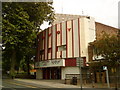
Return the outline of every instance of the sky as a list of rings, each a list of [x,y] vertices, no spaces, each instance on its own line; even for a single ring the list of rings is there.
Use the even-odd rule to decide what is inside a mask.
[[[66,14],[81,15],[86,15],[91,16],[95,18],[95,21],[108,25],[114,27],[118,28],[118,3],[120,0],[53,0],[53,5],[55,12],[55,13]],[[47,23],[45,23],[45,24],[41,26],[41,28],[45,28],[48,27]]]

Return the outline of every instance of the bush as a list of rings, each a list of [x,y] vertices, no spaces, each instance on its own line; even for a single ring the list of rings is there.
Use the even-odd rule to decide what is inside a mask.
[[[14,77],[16,78],[29,79],[35,79],[35,75],[28,75],[25,73],[22,74],[22,73],[18,74]]]

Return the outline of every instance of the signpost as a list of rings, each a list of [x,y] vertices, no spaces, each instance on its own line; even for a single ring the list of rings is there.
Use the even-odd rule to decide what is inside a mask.
[[[109,79],[108,71],[107,66],[103,66],[103,70],[107,71],[106,72],[106,76],[107,80],[108,88],[110,88]]]
[[[76,65],[82,67],[84,67],[84,62],[83,58],[78,57],[77,59],[76,57]]]
[[[82,67],[84,67],[84,63],[83,58],[78,57],[77,59],[76,57],[76,64],[80,69],[80,84],[81,90],[82,90]]]

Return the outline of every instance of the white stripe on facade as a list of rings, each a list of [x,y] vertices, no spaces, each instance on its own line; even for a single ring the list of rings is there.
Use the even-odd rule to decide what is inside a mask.
[[[77,20],[73,20],[73,35],[74,41],[73,39],[74,49],[74,57],[79,57],[79,48],[78,50],[79,46],[79,42],[78,39],[79,41],[78,37],[79,39],[78,34],[78,20],[76,19]]]
[[[64,21],[62,24],[62,45],[66,45],[66,23]],[[62,58],[66,58],[66,50],[65,50],[63,51],[62,52]]]
[[[53,29],[52,32],[52,59],[55,59],[56,47],[56,26],[54,25],[52,29]]]

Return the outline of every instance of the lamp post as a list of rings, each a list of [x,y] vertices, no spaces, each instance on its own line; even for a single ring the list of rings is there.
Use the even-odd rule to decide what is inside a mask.
[[[120,45],[120,0],[118,3],[118,29],[119,27],[118,34],[118,45]],[[119,67],[120,62],[120,58],[119,56],[118,63],[118,70],[119,72],[117,73],[119,74],[120,70],[120,65]],[[120,80],[119,79],[120,77],[119,77],[118,80],[120,84]],[[117,53],[120,53],[120,49],[119,52]],[[120,76],[119,75],[118,75],[119,76]]]
[[[103,66],[103,70],[105,70],[106,74],[107,82],[108,88],[110,88],[109,79],[108,70],[107,66]]]
[[[117,64],[116,73],[116,83],[115,90],[118,90],[119,86],[119,81],[120,83],[119,78],[119,74],[120,70],[119,72],[120,65],[119,67],[120,61],[120,60],[117,60]]]
[[[115,90],[118,90],[119,86],[119,81],[120,83],[119,78],[119,71],[120,65],[119,67],[120,61],[120,57],[115,61],[117,61],[116,74],[116,85]],[[120,45],[120,30],[119,28],[117,36],[118,40],[118,45]],[[120,53],[120,49],[119,52],[117,53]],[[120,6],[120,1],[119,4]]]

